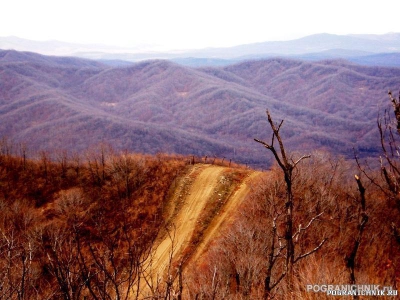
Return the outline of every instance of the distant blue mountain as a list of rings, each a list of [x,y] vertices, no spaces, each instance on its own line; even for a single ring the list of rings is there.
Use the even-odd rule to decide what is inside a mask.
[[[358,64],[364,65],[375,66],[399,67],[400,67],[400,52],[395,52],[397,53],[382,53],[365,56],[353,57],[347,59]]]
[[[307,60],[318,60],[343,58],[357,63],[371,65],[398,66],[397,61],[390,61],[391,57],[396,58],[396,53],[400,53],[400,33],[390,33],[382,35],[337,35],[322,33],[287,41],[273,41],[222,48],[210,48],[187,51],[177,51],[163,52],[149,51],[144,48],[121,48],[98,45],[83,45],[64,43],[56,41],[39,42],[26,40],[13,37],[0,37],[0,49],[12,49],[20,51],[30,51],[45,54],[74,56],[105,61],[110,64],[123,64],[122,61],[129,61],[133,62],[152,59],[169,59],[184,65],[195,66],[202,66],[206,65],[221,66],[240,61],[276,57],[289,57]]]

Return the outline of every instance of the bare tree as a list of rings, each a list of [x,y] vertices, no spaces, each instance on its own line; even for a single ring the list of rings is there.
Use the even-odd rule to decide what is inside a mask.
[[[140,280],[144,262],[149,254],[150,244],[154,241],[147,232],[139,232],[133,228],[128,219],[120,216],[115,227],[106,228],[99,222],[91,233],[96,238],[92,241],[86,239],[84,229],[77,224],[74,230],[74,236],[78,258],[79,268],[88,291],[93,299],[138,299],[140,288]]]
[[[25,234],[32,222],[33,218],[28,208],[16,203],[8,209],[8,214],[3,212],[0,216],[0,299],[15,299],[22,300],[35,298],[34,291],[35,281],[34,262],[37,251],[28,234]]]
[[[388,201],[394,203],[400,213],[400,166],[398,161],[400,157],[400,149],[397,140],[400,133],[400,92],[397,100],[390,90],[388,93],[390,101],[392,105],[394,114],[396,119],[395,123],[396,127],[395,132],[393,129],[393,123],[389,111],[385,110],[383,117],[378,117],[377,127],[379,131],[382,153],[380,157],[381,174],[384,182],[383,184],[378,180],[369,174],[361,165],[357,157],[356,158],[357,164],[359,169],[366,177],[370,182],[376,186],[385,194]],[[400,224],[395,220],[391,222],[391,229],[394,237],[397,243],[400,244],[400,232],[399,230]]]
[[[395,97],[394,98],[391,91],[389,91],[388,94],[393,107],[394,112],[397,123],[397,132],[400,133],[400,93],[399,91],[399,96],[397,100]]]
[[[361,209],[359,213],[359,222],[357,227],[358,231],[356,235],[354,240],[354,244],[350,253],[346,258],[346,267],[348,268],[350,277],[350,284],[356,284],[355,269],[355,264],[356,256],[358,252],[360,246],[363,233],[366,225],[368,221],[368,216],[366,212],[366,207],[365,188],[363,185],[359,176],[355,175],[355,177],[360,195],[360,203]],[[353,299],[359,299],[358,295],[354,295]]]
[[[46,269],[53,278],[55,278],[58,289],[57,295],[61,298],[67,300],[75,300],[82,299],[82,295],[85,285],[78,262],[78,258],[76,249],[75,240],[72,232],[65,228],[50,226],[40,231],[37,232],[37,244],[42,247],[43,258]],[[57,289],[53,288],[56,293]]]
[[[284,174],[284,179],[286,186],[286,201],[285,206],[286,210],[285,231],[284,237],[286,242],[285,269],[281,276],[286,276],[288,292],[292,295],[293,289],[293,278],[294,274],[293,267],[295,263],[320,249],[326,240],[325,238],[314,248],[307,252],[299,254],[296,258],[295,253],[295,249],[294,238],[303,231],[308,229],[311,225],[319,216],[318,215],[311,219],[309,223],[304,227],[299,226],[299,232],[296,233],[293,222],[294,218],[294,210],[293,181],[293,172],[299,163],[303,160],[310,157],[310,155],[304,155],[295,160],[293,157],[289,157],[286,151],[280,134],[280,130],[283,124],[283,120],[278,124],[274,123],[268,110],[266,110],[268,122],[272,130],[272,135],[271,142],[268,143],[258,139],[253,139],[257,142],[262,144],[266,148],[271,151],[280,168]],[[275,140],[278,140],[278,146],[275,145]],[[264,297],[268,297],[268,292],[267,290]],[[266,284],[270,279],[266,278]],[[269,254],[271,260],[271,254]]]
[[[111,176],[113,183],[116,187],[118,191],[119,199],[129,199],[135,191],[136,188],[141,184],[143,180],[144,168],[144,164],[143,160],[134,157],[130,153],[125,152],[117,156],[113,156],[111,160],[110,169]]]

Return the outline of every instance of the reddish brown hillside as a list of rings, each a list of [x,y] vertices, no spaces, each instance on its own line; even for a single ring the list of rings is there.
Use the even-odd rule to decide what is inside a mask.
[[[317,153],[297,167],[293,183],[294,211],[293,225],[295,278],[293,288],[288,292],[285,269],[287,208],[285,182],[280,169],[274,168],[266,173],[242,167],[229,167],[217,159],[218,164],[192,164],[191,159],[159,155],[155,157],[114,152],[104,147],[81,156],[68,157],[65,152],[41,153],[36,160],[27,160],[25,147],[17,147],[22,156],[11,156],[12,146],[3,142],[0,149],[0,299],[145,299],[144,294],[152,298],[223,299],[268,299],[266,293],[277,299],[286,299],[291,291],[297,299],[329,299],[329,295],[304,292],[304,285],[326,283],[340,285],[356,283],[377,284],[397,289],[400,277],[398,198],[386,193],[385,179],[371,170],[356,179],[365,185],[364,192],[359,191],[354,181],[354,173],[360,170],[341,159],[337,159],[322,152]],[[373,183],[364,175],[371,176]]]

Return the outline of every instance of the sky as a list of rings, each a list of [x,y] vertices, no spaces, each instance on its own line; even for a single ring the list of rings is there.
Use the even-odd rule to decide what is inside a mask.
[[[117,0],[109,1],[95,0],[2,0],[0,15],[0,37],[15,36],[26,39],[43,41],[50,40],[84,44],[99,44],[128,47],[143,45],[160,47],[166,50],[177,49],[197,49],[211,47],[225,47],[267,41],[289,40],[317,33],[346,34],[382,34],[392,32],[400,32],[400,22],[398,15],[400,8],[400,1],[396,0],[363,1],[355,0],[316,1],[312,0],[266,0],[262,1],[250,0],[204,0],[200,1],[182,0]]]

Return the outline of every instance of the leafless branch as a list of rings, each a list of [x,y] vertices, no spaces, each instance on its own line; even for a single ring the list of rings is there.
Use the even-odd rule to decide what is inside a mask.
[[[362,167],[358,157],[356,153],[354,148],[353,147],[354,156],[357,166],[360,172],[374,185],[380,189],[383,193],[387,195],[388,194],[386,190],[373,178],[369,175],[367,171]],[[383,163],[382,158],[380,158],[381,164],[381,168],[383,168]]]
[[[312,218],[309,222],[305,227],[302,227],[300,223],[299,228],[293,236],[293,238],[296,238],[296,236],[300,235],[301,232],[307,230],[316,219],[320,217],[323,213],[323,212],[320,213]]]
[[[304,159],[309,158],[312,156],[310,155],[304,155],[301,157],[295,162],[292,160],[294,166],[295,166],[299,163]]]
[[[272,146],[263,141],[260,140],[255,138],[254,140],[257,142],[262,144],[263,145],[268,149],[270,149]]]
[[[271,290],[280,283],[282,279],[286,276],[286,272],[283,272],[279,278],[271,285]]]
[[[314,253],[320,249],[327,240],[327,238],[324,238],[319,245],[310,251],[303,254],[302,254],[296,258],[294,262],[296,262]]]

